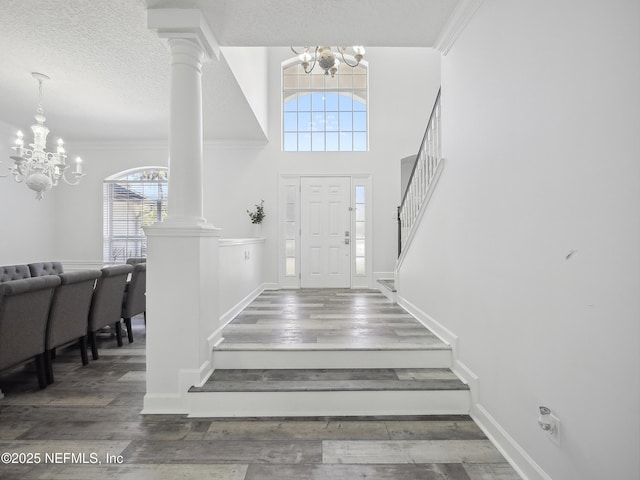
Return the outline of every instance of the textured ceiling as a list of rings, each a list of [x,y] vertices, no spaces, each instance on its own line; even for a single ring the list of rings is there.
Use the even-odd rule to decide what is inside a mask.
[[[146,8],[201,8],[219,44],[226,46],[280,46],[314,44],[362,44],[366,46],[432,46],[445,22],[457,4],[456,0],[353,0],[171,0],[3,0],[0,18],[0,121],[23,130],[32,123],[37,101],[37,84],[29,72],[37,71],[49,75],[52,80],[44,84],[44,106],[51,131],[69,141],[158,140],[167,138],[169,102],[169,54],[163,42],[146,25]],[[224,59],[204,65],[203,90],[205,139],[264,139],[264,135]]]

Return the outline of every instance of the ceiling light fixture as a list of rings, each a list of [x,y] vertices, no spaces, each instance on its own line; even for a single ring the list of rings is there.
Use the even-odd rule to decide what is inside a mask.
[[[15,144],[12,148],[17,154],[9,158],[14,159],[14,166],[9,168],[17,183],[24,182],[28,187],[36,192],[36,198],[41,201],[43,194],[53,186],[57,186],[60,178],[70,185],[77,185],[81,178],[85,175],[82,171],[82,161],[80,157],[76,157],[76,169],[72,172],[74,179],[70,182],[65,175],[65,170],[70,166],[65,163],[67,157],[62,138],[58,139],[56,153],[46,151],[46,140],[50,130],[43,124],[46,120],[42,104],[42,83],[50,77],[41,73],[33,72],[32,76],[39,82],[39,102],[35,117],[37,123],[31,126],[34,140],[29,149],[24,147],[24,136],[21,131],[17,131]],[[2,175],[7,178],[10,175]]]
[[[306,74],[311,73],[317,64],[324,70],[324,74],[334,76],[338,69],[340,62],[336,55],[341,56],[343,62],[350,67],[354,68],[358,66],[363,58],[365,51],[363,46],[346,47],[342,46],[335,47],[338,52],[333,52],[333,47],[327,46],[317,46],[315,47],[305,46],[302,51],[298,51],[295,47],[290,47],[293,52],[298,56]],[[345,56],[349,47],[355,52],[352,56],[355,62],[349,61]]]

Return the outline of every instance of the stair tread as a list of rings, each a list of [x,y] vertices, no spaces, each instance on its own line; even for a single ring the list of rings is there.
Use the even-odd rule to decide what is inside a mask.
[[[231,343],[223,342],[214,347],[214,351],[395,351],[418,350],[449,350],[452,348],[445,343],[438,340],[430,344],[414,344],[405,342],[401,343],[374,344],[370,344],[366,342],[360,343],[283,343]]]
[[[468,386],[458,379],[453,372],[445,368],[421,369],[380,368],[376,369],[228,369],[216,370],[203,387],[191,387],[190,392],[298,392],[321,391],[368,391],[443,390],[468,390]]]
[[[395,283],[396,282],[392,279],[378,279],[378,283],[384,287],[392,292],[396,292]]]

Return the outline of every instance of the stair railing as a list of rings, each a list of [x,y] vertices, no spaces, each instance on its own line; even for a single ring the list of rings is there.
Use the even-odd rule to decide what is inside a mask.
[[[400,256],[426,197],[428,191],[441,158],[441,119],[440,89],[439,90],[429,119],[428,124],[415,161],[401,204],[397,210],[398,232],[398,258]]]

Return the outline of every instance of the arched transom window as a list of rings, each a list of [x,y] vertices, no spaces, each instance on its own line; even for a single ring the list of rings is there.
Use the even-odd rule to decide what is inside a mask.
[[[325,75],[321,68],[315,68],[307,75],[298,59],[295,58],[282,63],[283,136],[282,141],[284,151],[368,151],[367,105],[368,79],[366,62],[362,61],[355,69],[341,62],[335,76]]]
[[[106,179],[103,186],[103,262],[108,263],[124,263],[128,257],[145,257],[147,247],[146,238],[142,228],[165,219],[167,214],[167,189],[168,169],[164,167],[142,167],[118,173]]]

